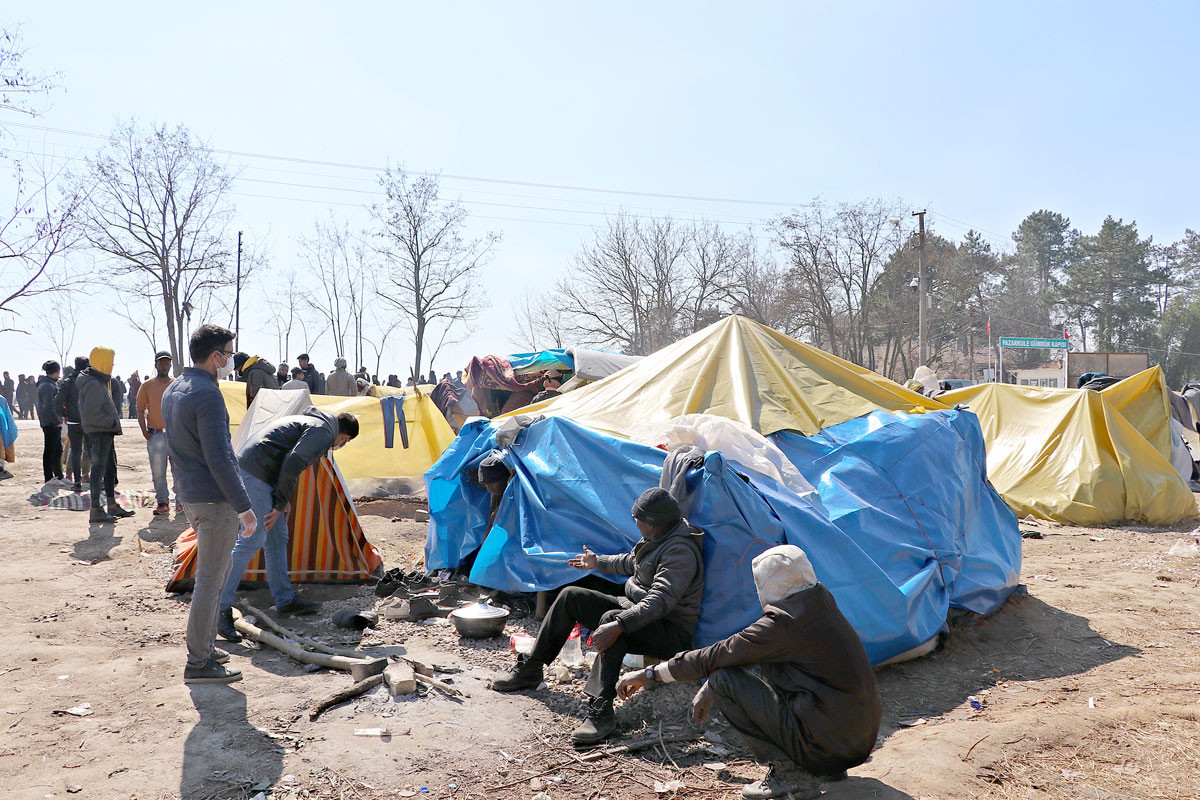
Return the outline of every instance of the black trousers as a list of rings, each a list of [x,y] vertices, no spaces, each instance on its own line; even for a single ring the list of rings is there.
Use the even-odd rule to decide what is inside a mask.
[[[757,761],[761,763],[788,762],[806,769],[801,743],[801,732],[796,718],[771,685],[759,677],[739,668],[723,668],[715,671],[708,677],[708,685],[715,697],[715,704],[733,727],[739,731]]]
[[[61,436],[61,425],[42,426],[44,437],[43,464],[44,480],[48,482],[55,478],[63,479],[62,462],[63,450]]]
[[[666,619],[659,619],[632,633],[623,633],[609,649],[596,657],[584,692],[594,698],[610,701],[616,698],[616,687],[621,675],[623,657],[629,653],[647,655],[659,658],[668,658],[691,647],[693,633]],[[559,593],[541,626],[530,658],[547,665],[558,655],[576,624],[591,630],[614,620],[623,609],[618,598],[603,592],[569,585]]]
[[[110,499],[115,502],[116,473],[117,469],[113,433],[95,433],[88,435],[87,439],[91,463],[90,478],[91,508],[102,508],[102,490]]]
[[[67,468],[67,473],[74,483],[81,483],[81,475],[82,453],[85,439],[81,425],[68,423],[67,431],[69,450]]]

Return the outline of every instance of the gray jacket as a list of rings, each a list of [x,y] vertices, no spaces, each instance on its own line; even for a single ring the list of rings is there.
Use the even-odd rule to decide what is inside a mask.
[[[259,358],[242,373],[246,383],[247,405],[251,404],[254,398],[261,389],[269,389],[276,390],[280,387],[275,375],[275,367],[269,361]]]
[[[121,435],[120,418],[112,397],[110,387],[110,376],[89,367],[80,373],[76,381],[76,389],[78,393],[80,417],[83,433],[87,435],[102,433]]]
[[[163,392],[162,411],[173,473],[178,480],[180,497],[184,502],[195,503],[229,502],[239,514],[251,508],[230,440],[229,419],[223,396],[213,375],[197,367],[187,367],[179,378],[171,382]]]
[[[38,391],[36,408],[40,427],[47,427],[62,424],[62,420],[56,409],[56,400],[58,389],[58,385],[56,380],[46,375],[38,377],[37,386]]]
[[[597,555],[599,571],[614,574],[631,575],[625,584],[626,608],[616,618],[625,632],[633,632],[659,619],[669,619],[690,632],[694,632],[700,615],[704,576],[703,555],[703,532],[692,527],[685,519],[653,541],[640,540],[630,553],[619,555]]]
[[[272,486],[273,509],[281,509],[285,507],[301,473],[328,452],[338,435],[338,424],[336,416],[310,406],[303,414],[282,417],[256,431],[240,447],[237,454],[240,467],[247,473]]]
[[[326,392],[331,396],[344,396],[350,397],[358,395],[356,379],[344,368],[337,368],[326,377]]]

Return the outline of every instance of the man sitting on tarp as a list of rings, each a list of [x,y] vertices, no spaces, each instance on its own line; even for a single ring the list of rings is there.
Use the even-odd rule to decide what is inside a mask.
[[[818,582],[805,552],[795,545],[780,545],[766,550],[752,561],[753,576],[764,616],[740,632],[706,648],[683,653],[662,664],[624,675],[618,687],[621,698],[628,698],[650,683],[707,678],[692,702],[692,713],[697,722],[706,722],[714,703],[742,736],[756,759],[771,765],[765,778],[742,789],[746,800],[760,800],[788,796],[801,800],[820,796],[820,779],[841,779],[845,770],[865,762],[874,747],[882,713],[874,673],[860,638],[838,608],[832,594]]]
[[[505,692],[536,688],[543,681],[543,667],[555,659],[576,624],[593,631],[590,641],[599,652],[584,691],[591,698],[587,720],[571,735],[575,744],[584,745],[602,741],[617,729],[613,707],[623,659],[627,652],[666,658],[690,647],[700,614],[703,585],[702,531],[692,527],[682,516],[676,500],[665,489],[653,488],[640,495],[631,512],[642,538],[628,554],[599,556],[588,549],[568,562],[575,568],[631,576],[625,584],[625,597],[618,598],[593,589],[571,586],[562,589],[542,624],[531,654],[518,656],[518,666],[492,683],[495,690]]]
[[[277,611],[282,614],[308,614],[316,611],[321,603],[297,596],[290,583],[289,572],[287,515],[291,494],[301,473],[330,451],[338,449],[358,435],[359,423],[354,415],[344,412],[335,416],[310,406],[304,413],[282,417],[254,432],[239,448],[237,455],[241,475],[255,515],[262,522],[251,536],[237,539],[232,552],[231,567],[220,598],[218,633],[228,641],[238,642],[242,638],[234,626],[232,609],[239,583],[253,557],[260,549],[264,551],[266,577]]]

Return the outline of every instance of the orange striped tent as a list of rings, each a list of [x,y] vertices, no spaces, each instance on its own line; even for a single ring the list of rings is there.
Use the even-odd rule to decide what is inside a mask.
[[[289,517],[289,572],[292,582],[350,582],[371,580],[382,567],[382,559],[365,537],[352,501],[331,460],[326,456],[302,474],[293,493]],[[191,591],[194,579],[196,556],[195,531],[189,527],[176,542],[176,559],[174,573],[167,586],[169,592]],[[261,550],[250,563],[242,581],[266,583],[264,557]]]

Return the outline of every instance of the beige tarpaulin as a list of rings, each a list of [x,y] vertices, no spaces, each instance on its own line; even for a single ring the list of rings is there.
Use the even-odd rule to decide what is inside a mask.
[[[1171,524],[1198,516],[1195,498],[1171,463],[1170,415],[1162,372],[1155,367],[1101,391],[1038,388],[988,383],[944,393],[938,399],[950,404],[963,403],[980,418],[987,449],[988,473],[992,483],[1020,518],[1027,515],[1071,524],[1098,525],[1127,520],[1156,524]]]
[[[694,413],[704,413],[736,420],[763,434],[792,429],[807,435],[878,409],[909,412],[948,408],[941,401],[925,398],[873,372],[740,316],[730,316],[604,379],[551,400],[516,412],[564,416],[597,430],[625,437],[636,427]]]

